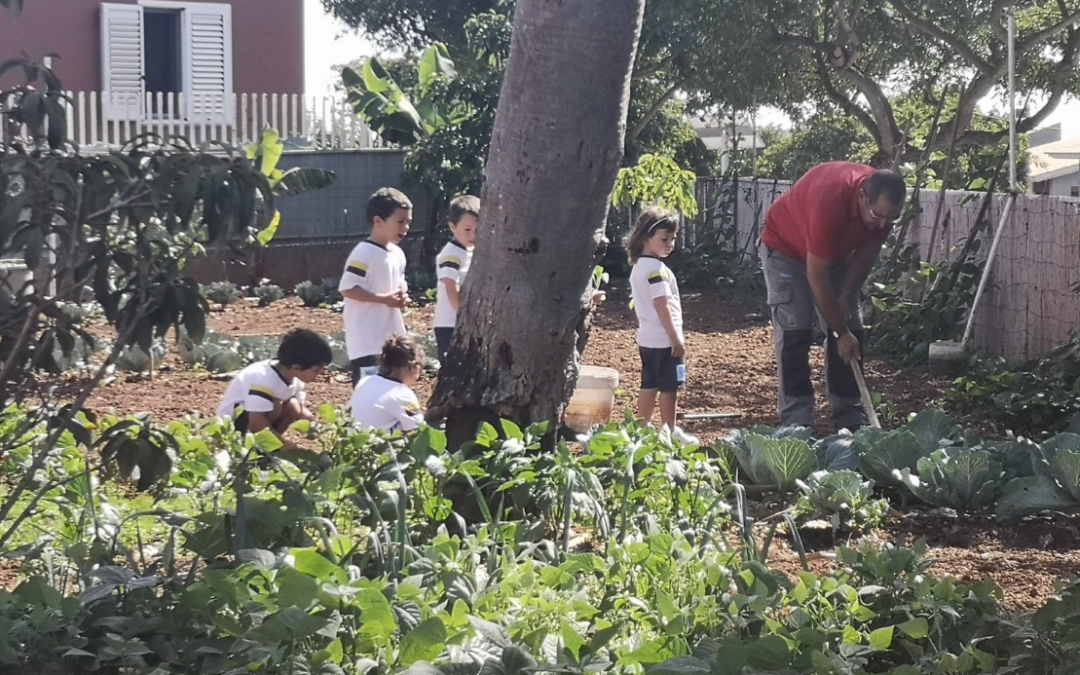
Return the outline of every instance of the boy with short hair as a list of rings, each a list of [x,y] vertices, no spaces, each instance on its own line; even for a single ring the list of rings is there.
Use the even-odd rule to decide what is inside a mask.
[[[442,250],[436,258],[438,284],[434,324],[439,360],[443,362],[453,337],[459,305],[460,290],[471,262],[479,220],[480,200],[473,195],[461,195],[451,202],[449,212],[449,225],[453,238]]]
[[[405,273],[406,259],[399,245],[408,233],[412,216],[412,203],[401,191],[391,188],[382,188],[371,195],[366,208],[366,217],[371,226],[369,237],[357,245],[350,254],[338,287],[344,299],[343,315],[348,355],[351,362],[352,383],[354,388],[362,377],[376,373],[383,344],[389,336],[406,332],[402,311],[409,303]]]
[[[331,348],[321,336],[307,329],[294,329],[285,335],[277,351],[277,358],[253,363],[242,369],[230,383],[218,408],[216,415],[233,419],[235,428],[242,433],[257,432],[269,428],[282,442],[285,449],[295,448],[296,444],[284,438],[285,431],[297,420],[314,420],[314,416],[306,406],[305,385],[316,380],[332,359]]]

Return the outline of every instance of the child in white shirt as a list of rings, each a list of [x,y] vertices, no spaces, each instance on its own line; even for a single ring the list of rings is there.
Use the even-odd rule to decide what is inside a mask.
[[[661,261],[672,253],[678,230],[678,215],[653,206],[642,213],[625,243],[632,269],[630,279],[633,302],[639,325],[637,339],[642,366],[642,374],[637,413],[638,418],[647,422],[652,419],[658,396],[662,423],[671,430],[672,438],[684,444],[696,444],[699,440],[675,425],[678,392],[685,386],[685,348],[682,323],[682,310],[677,282],[671,270]]]
[[[285,449],[295,448],[295,444],[283,436],[293,422],[303,419],[313,420],[314,416],[306,406],[305,384],[315,381],[332,359],[331,348],[322,337],[310,330],[294,329],[284,336],[277,352],[277,358],[250,364],[239,372],[230,383],[217,410],[217,416],[232,418],[236,429],[242,433],[253,432],[269,429],[280,438]]]
[[[409,336],[395,335],[387,339],[382,350],[378,372],[361,380],[354,390],[350,406],[354,419],[365,427],[390,431],[412,432],[425,422],[418,398],[411,388],[420,378],[425,356],[423,350]]]
[[[459,304],[459,294],[471,262],[479,219],[480,201],[475,196],[464,195],[456,198],[451,202],[449,212],[449,225],[453,238],[442,250],[436,258],[436,268],[438,281],[434,325],[439,360],[443,362],[453,338]]]
[[[372,228],[368,239],[359,243],[350,254],[338,287],[344,299],[343,315],[348,355],[350,359],[353,387],[365,376],[377,371],[377,357],[388,336],[406,332],[402,311],[409,303],[405,273],[406,259],[399,245],[409,232],[412,215],[412,204],[404,194],[394,188],[381,188],[368,201],[366,216]]]

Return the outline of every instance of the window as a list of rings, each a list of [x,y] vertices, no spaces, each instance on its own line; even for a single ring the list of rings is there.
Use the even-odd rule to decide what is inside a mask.
[[[197,122],[231,123],[232,65],[232,39],[231,8],[229,4],[198,2],[177,2],[170,0],[140,0],[139,4],[103,3],[101,17],[103,90],[106,118],[117,120],[146,119],[169,112],[170,116]],[[157,93],[174,100],[157,111]],[[183,94],[183,106],[178,108],[174,94]]]
[[[1071,185],[1070,188],[1070,196],[1074,198],[1080,198],[1080,185]]]
[[[181,39],[182,23],[180,10],[156,10],[146,9],[144,13],[143,51],[144,55],[144,81],[145,91],[149,94],[175,95],[183,91]],[[165,105],[161,111],[157,109],[159,99],[164,97],[150,96],[149,101],[151,112],[155,117],[165,113]],[[171,108],[169,113],[176,114]]]

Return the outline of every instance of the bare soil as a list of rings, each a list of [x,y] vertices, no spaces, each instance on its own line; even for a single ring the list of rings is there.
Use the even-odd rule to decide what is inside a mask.
[[[1074,521],[1035,520],[1005,531],[988,519],[947,515],[936,512],[914,511],[882,530],[849,543],[908,543],[925,536],[937,563],[932,571],[939,576],[952,575],[967,582],[992,577],[1004,590],[1004,608],[1012,612],[1031,612],[1054,593],[1054,581],[1080,570],[1080,529]],[[709,443],[733,428],[777,424],[775,367],[771,332],[767,318],[712,291],[686,293],[682,298],[686,323],[688,358],[687,386],[678,406],[685,412],[739,412],[737,420],[688,421],[683,426]],[[171,352],[152,377],[125,375],[98,389],[90,400],[90,407],[101,412],[127,413],[149,411],[163,421],[187,415],[211,416],[226,385],[222,377],[184,367]],[[636,324],[624,289],[614,288],[597,314],[584,362],[618,369],[621,382],[615,414],[634,407],[640,374],[635,337]],[[245,335],[279,335],[294,327],[307,327],[326,335],[342,330],[341,316],[326,309],[304,309],[296,298],[288,298],[263,309],[242,302],[211,314],[209,328],[237,337]],[[902,422],[907,415],[940,401],[950,382],[913,370],[902,370],[885,362],[867,362],[867,381],[872,390],[883,394],[889,414],[882,421],[887,425]],[[309,388],[310,401],[347,404],[351,390],[347,373],[326,374]],[[815,348],[812,354],[818,398],[817,433],[832,433],[825,400],[821,348]],[[406,320],[413,332],[430,333],[432,308],[409,310]],[[782,544],[773,557],[780,567],[793,575],[798,570],[797,557]],[[423,401],[431,394],[433,380],[429,378],[419,384],[417,393]],[[828,550],[837,543],[829,540],[810,543],[820,550]],[[828,560],[817,560],[815,566],[829,565]]]

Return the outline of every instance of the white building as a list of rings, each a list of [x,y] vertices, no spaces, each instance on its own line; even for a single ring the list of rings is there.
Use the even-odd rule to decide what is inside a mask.
[[[1042,144],[1029,149],[1029,177],[1032,194],[1072,197],[1080,197],[1080,137]]]

